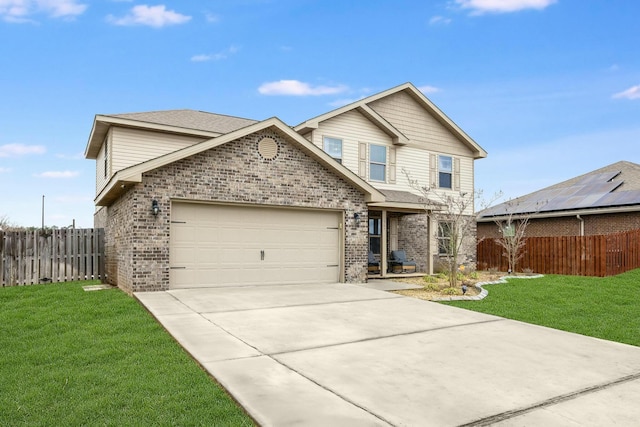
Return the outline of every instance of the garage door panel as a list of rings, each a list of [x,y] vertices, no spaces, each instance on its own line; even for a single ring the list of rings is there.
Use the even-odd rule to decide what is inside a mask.
[[[335,211],[319,211],[238,206],[196,204],[176,202],[172,207],[172,218],[170,260],[171,265],[170,284],[172,288],[186,287],[304,283],[322,283],[337,282],[340,277],[340,252],[341,232],[338,228],[342,215]]]

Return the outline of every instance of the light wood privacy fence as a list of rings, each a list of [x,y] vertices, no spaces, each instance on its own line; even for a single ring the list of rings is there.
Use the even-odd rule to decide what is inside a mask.
[[[7,286],[26,285],[41,283],[97,279],[104,279],[104,229],[59,229],[58,230],[12,231],[0,232],[0,283],[3,287]]]
[[[581,236],[535,237],[527,238],[523,256],[516,266],[516,271],[522,271],[528,269],[536,273],[591,276],[597,276],[602,277],[616,275],[633,269],[640,268],[640,230],[631,231],[607,235]],[[501,271],[507,271],[508,265],[507,260],[503,255],[504,249],[497,244],[493,239],[486,239],[477,244],[477,264],[479,269],[495,268]]]

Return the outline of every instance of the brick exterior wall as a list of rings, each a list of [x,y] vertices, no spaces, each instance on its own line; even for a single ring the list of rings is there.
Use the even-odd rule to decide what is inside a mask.
[[[407,258],[412,259],[417,263],[417,271],[424,272],[428,272],[429,254],[429,216],[424,212],[423,214],[415,214],[403,215],[398,218],[398,248],[406,251]]]
[[[588,236],[593,235],[603,235],[640,229],[640,212],[615,213],[596,215],[580,215],[584,223],[584,235]],[[567,217],[531,219],[525,233],[529,237],[570,236],[575,236],[580,235],[581,222],[574,216]],[[498,226],[493,222],[484,223],[478,223],[478,236],[486,238],[495,238],[500,237]]]
[[[464,237],[458,253],[458,257],[457,262],[458,266],[464,265],[467,272],[474,271],[477,267],[477,234],[478,232],[476,223],[472,223],[469,230],[468,235]],[[437,223],[435,220],[433,225],[434,233],[433,237],[434,245],[432,246],[434,271],[436,273],[444,271],[448,271],[448,261],[447,256],[439,255],[438,241],[437,236]]]
[[[368,240],[367,208],[363,194],[292,144],[276,130],[265,130],[192,156],[143,174],[142,182],[133,186],[106,210],[105,236],[108,282],[129,292],[163,290],[169,289],[169,254],[171,203],[172,199],[218,202],[233,202],[262,205],[338,209],[345,211],[345,281],[363,283],[366,279]],[[277,141],[279,153],[273,161],[262,158],[258,152],[258,141],[268,136]],[[161,211],[157,218],[151,214],[152,200],[158,200]],[[353,213],[358,212],[361,217],[356,225]]]

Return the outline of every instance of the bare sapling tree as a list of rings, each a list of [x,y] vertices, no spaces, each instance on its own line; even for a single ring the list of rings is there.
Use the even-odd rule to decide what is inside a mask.
[[[526,231],[532,216],[540,210],[542,204],[538,203],[534,207],[530,212],[524,212],[517,199],[508,201],[504,203],[505,213],[494,219],[495,224],[497,225],[501,236],[494,241],[503,249],[503,256],[507,259],[508,265],[508,274],[515,272],[517,264],[525,256],[526,238]]]
[[[474,247],[475,241],[476,218],[474,214],[474,200],[482,195],[481,191],[473,193],[469,192],[444,191],[421,185],[417,180],[412,178],[407,171],[403,170],[411,188],[422,194],[424,210],[436,220],[438,228],[434,234],[439,244],[438,250],[447,273],[450,287],[457,287],[459,269],[462,264],[461,259],[462,255]]]

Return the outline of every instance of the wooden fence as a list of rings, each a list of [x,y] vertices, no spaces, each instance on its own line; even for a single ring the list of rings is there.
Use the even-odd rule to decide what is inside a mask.
[[[7,286],[26,285],[51,282],[59,282],[79,280],[102,279],[104,275],[104,229],[59,229],[55,230],[16,231],[0,232],[0,283],[3,287]]]
[[[640,267],[640,230],[626,232],[607,235],[582,236],[534,237],[527,238],[523,256],[516,266],[516,271],[530,270],[537,273],[590,276],[597,276],[601,277],[619,274]],[[477,261],[478,269],[485,270],[491,268],[496,268],[501,271],[508,271],[507,259],[503,256],[504,250],[492,239],[485,239],[477,244]]]

